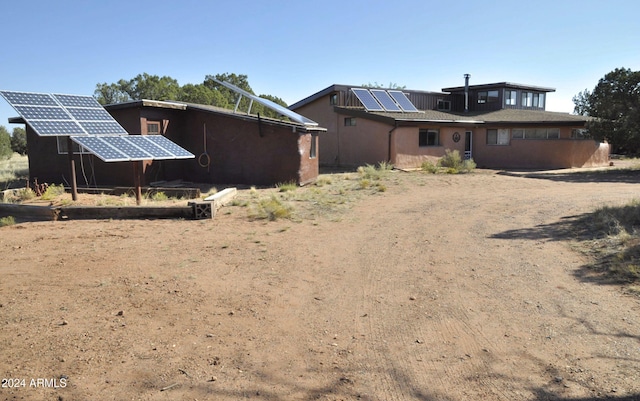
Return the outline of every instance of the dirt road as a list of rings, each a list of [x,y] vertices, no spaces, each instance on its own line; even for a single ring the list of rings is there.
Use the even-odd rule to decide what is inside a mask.
[[[640,300],[587,275],[583,267],[590,261],[571,248],[571,216],[581,215],[605,204],[623,204],[639,194],[638,179],[613,179],[595,183],[589,176],[555,175],[552,180],[514,177],[486,171],[460,176],[396,173],[385,192],[361,199],[343,214],[307,220],[248,221],[244,207],[226,207],[211,221],[81,221],[29,223],[0,228],[0,350],[0,377],[25,380],[23,386],[0,388],[0,399],[213,400],[259,399],[266,400],[593,400],[606,397],[621,401],[640,399]]]

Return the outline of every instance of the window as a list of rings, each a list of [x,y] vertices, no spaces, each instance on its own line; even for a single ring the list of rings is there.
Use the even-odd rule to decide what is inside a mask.
[[[517,105],[517,91],[513,90],[505,90],[505,104],[513,106]]]
[[[159,135],[161,134],[160,127],[160,122],[155,122],[147,121],[147,134],[152,135]]]
[[[451,110],[451,101],[439,100],[437,102],[437,109],[439,110],[443,110],[447,111]]]
[[[490,91],[479,91],[478,94],[478,102],[479,104],[488,103],[494,103],[498,101],[499,99],[499,92],[496,90],[492,90]]]
[[[338,103],[338,93],[332,93],[331,95],[330,93],[329,99],[330,105],[337,105]]]
[[[348,117],[344,119],[344,125],[347,126],[356,126],[356,118],[352,117]]]
[[[439,146],[439,131],[431,129],[419,129],[419,147]]]
[[[68,154],[68,138],[66,137],[57,136],[56,138],[57,142],[57,146],[58,154]],[[72,143],[73,154],[90,154],[92,153],[85,150],[85,149],[80,147],[77,143],[73,142]]]
[[[589,139],[588,130],[583,128],[577,129],[573,128],[575,129],[572,129],[571,136],[572,139]]]
[[[315,159],[317,156],[317,135],[311,134],[310,151],[310,159]]]
[[[524,107],[531,107],[533,102],[533,93],[531,92],[522,92],[521,101],[521,105]]]
[[[529,128],[525,129],[512,129],[512,139],[559,139],[560,135],[560,131],[559,128]]]
[[[489,145],[509,145],[509,129],[487,129],[487,139],[486,143]]]

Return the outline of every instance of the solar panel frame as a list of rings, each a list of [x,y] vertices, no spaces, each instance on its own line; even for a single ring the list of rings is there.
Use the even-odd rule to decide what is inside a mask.
[[[370,89],[370,91],[375,98],[386,111],[397,112],[401,112],[402,110],[390,95],[385,90],[379,89]]]
[[[381,106],[373,95],[368,89],[360,88],[351,88],[351,90],[360,101],[363,105],[367,111],[385,111],[385,109]]]
[[[402,91],[398,90],[388,90],[389,95],[393,98],[403,111],[408,112],[419,112],[419,111]]]

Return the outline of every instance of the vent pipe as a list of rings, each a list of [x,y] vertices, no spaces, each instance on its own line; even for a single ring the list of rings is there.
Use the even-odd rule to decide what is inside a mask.
[[[466,114],[469,110],[469,82],[470,74],[464,74],[465,82],[465,89],[464,87],[465,95],[465,106],[464,111]]]

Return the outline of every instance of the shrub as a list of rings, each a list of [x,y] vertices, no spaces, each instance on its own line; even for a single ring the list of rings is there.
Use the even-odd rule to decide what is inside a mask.
[[[425,160],[421,165],[421,170],[429,173],[433,174],[437,173],[438,169],[438,168],[435,164],[428,160]]]
[[[271,221],[274,221],[280,218],[290,218],[292,214],[292,208],[288,205],[284,204],[279,198],[274,195],[269,198],[260,199],[255,206],[253,211],[251,214],[253,218],[260,219],[267,219]]]
[[[154,192],[151,196],[151,200],[154,201],[159,202],[166,201],[170,198],[164,192],[160,191],[156,192]]]
[[[444,167],[460,170],[462,166],[462,159],[458,150],[454,150],[446,149],[445,154],[438,162],[439,166]]]
[[[284,192],[295,191],[298,187],[296,183],[292,181],[288,181],[290,182],[280,183],[276,184],[276,188],[278,188],[279,192]]]
[[[14,225],[16,222],[14,217],[12,216],[5,216],[7,217],[0,218],[0,227]]]
[[[63,185],[59,185],[51,184],[53,185],[48,185],[41,197],[44,200],[52,200],[61,195],[65,193],[65,190]]]

